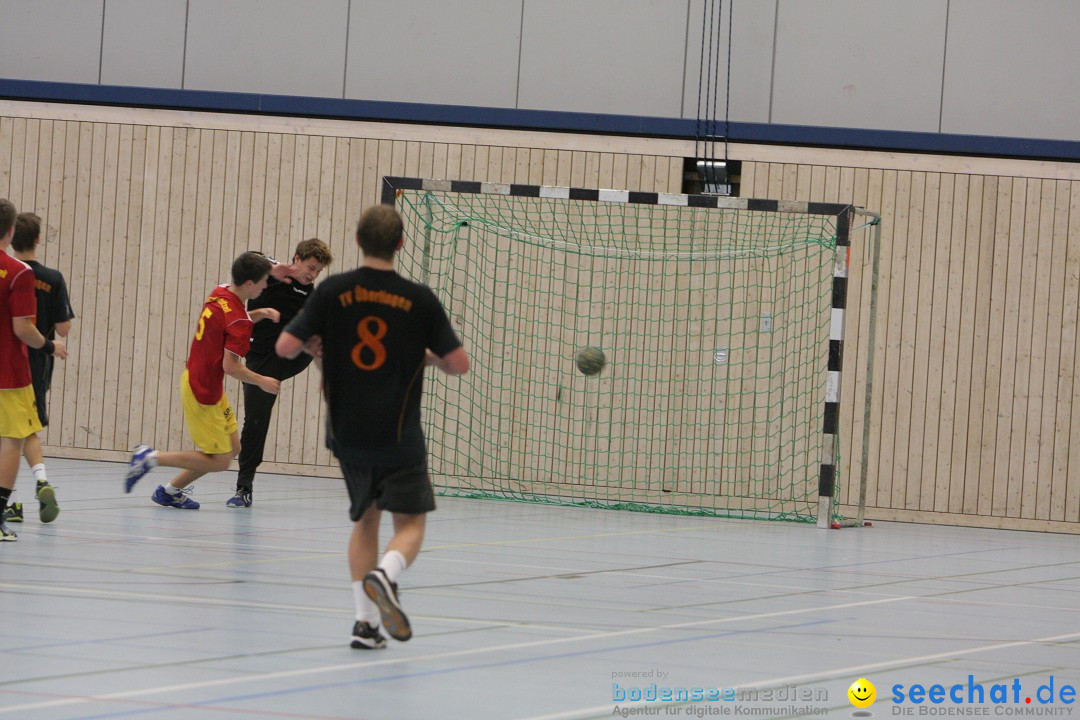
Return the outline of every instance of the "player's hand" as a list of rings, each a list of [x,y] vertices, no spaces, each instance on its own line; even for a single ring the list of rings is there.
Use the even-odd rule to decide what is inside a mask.
[[[66,359],[68,352],[65,343],[61,340],[58,339],[53,341],[54,345],[54,350],[52,356],[59,359]]]
[[[279,281],[290,285],[293,281],[292,275],[298,271],[297,263],[279,263],[272,266],[270,275]]]
[[[280,382],[278,379],[267,376],[261,376],[257,384],[263,391],[274,395],[278,395],[280,390]]]
[[[252,311],[253,315],[257,314],[259,316],[256,321],[265,319],[269,320],[273,323],[279,323],[280,319],[280,311],[273,308],[261,308],[256,310]]]
[[[322,340],[321,336],[315,335],[307,340],[304,344],[303,349],[304,352],[316,358],[321,358],[323,354]]]

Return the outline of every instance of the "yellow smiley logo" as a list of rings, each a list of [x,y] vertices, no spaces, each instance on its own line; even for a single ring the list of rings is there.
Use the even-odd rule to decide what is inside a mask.
[[[848,696],[852,705],[858,708],[866,708],[873,704],[876,697],[876,688],[872,683],[864,678],[860,678],[849,687],[848,692]]]

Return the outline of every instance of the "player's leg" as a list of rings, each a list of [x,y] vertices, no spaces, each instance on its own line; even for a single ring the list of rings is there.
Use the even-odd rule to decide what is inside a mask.
[[[159,486],[150,498],[159,505],[183,509],[198,509],[201,505],[183,492],[196,480],[208,473],[227,470],[231,461],[239,453],[240,441],[235,429],[228,435],[229,451],[212,453],[195,451],[171,452],[161,452],[157,454],[157,465],[178,468],[182,470],[169,482]],[[202,445],[212,449],[220,449],[221,443],[210,444],[204,441]]]
[[[416,465],[393,469],[376,475],[375,484],[378,508],[393,512],[394,534],[376,568],[365,577],[364,586],[369,597],[379,606],[384,627],[391,636],[402,642],[412,637],[411,626],[398,598],[397,585],[398,579],[419,553],[423,541],[426,525],[426,513],[435,509],[434,494],[425,461]]]
[[[41,427],[34,404],[33,391],[31,385],[21,388],[0,390],[0,541],[15,541],[18,535],[9,530],[4,520],[8,503],[15,485],[25,437],[40,431]]]
[[[366,465],[354,463],[336,453],[350,498],[349,516],[353,523],[348,549],[348,556],[356,616],[352,628],[351,647],[355,649],[378,649],[386,646],[385,637],[379,632],[380,611],[367,595],[363,584],[365,576],[375,567],[378,550],[378,537],[381,514],[373,503],[372,467]]]
[[[252,503],[253,480],[257,470],[263,460],[266,440],[273,410],[277,396],[264,391],[256,385],[245,383],[243,387],[245,406],[245,416],[241,438],[241,447],[239,455],[239,469],[236,482],[236,495],[227,502],[228,507],[249,507]]]
[[[56,518],[60,511],[56,497],[55,488],[49,484],[46,475],[40,438],[38,433],[26,437],[23,448],[23,455],[35,476],[35,495],[39,503],[39,516],[42,523],[52,523]],[[43,419],[41,424],[45,425],[48,421]]]
[[[23,438],[0,437],[0,541],[14,541],[18,539],[16,533],[8,528],[4,521],[4,516],[15,482],[18,470],[23,442]]]
[[[380,609],[368,595],[364,587],[364,578],[375,568],[378,555],[378,540],[381,512],[373,505],[369,505],[360,518],[354,523],[349,545],[348,555],[356,615],[351,642],[351,646],[356,649],[376,649],[385,647],[386,643],[378,628],[381,620]]]

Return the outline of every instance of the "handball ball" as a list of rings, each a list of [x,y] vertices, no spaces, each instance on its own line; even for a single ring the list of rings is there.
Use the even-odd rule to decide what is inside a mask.
[[[601,349],[594,347],[584,347],[577,352],[576,359],[576,364],[581,373],[587,376],[592,376],[601,372],[606,364],[606,357]]]

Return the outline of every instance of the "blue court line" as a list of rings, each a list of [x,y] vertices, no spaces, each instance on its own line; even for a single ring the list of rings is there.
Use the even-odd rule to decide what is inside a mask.
[[[502,660],[442,669],[417,671],[366,679],[344,681],[223,697],[196,703],[187,703],[182,707],[172,708],[156,705],[151,708],[143,708],[104,714],[82,716],[73,720],[106,720],[111,718],[132,717],[142,714],[189,709],[195,707],[215,705],[345,687],[352,687],[378,683],[526,664],[609,653],[688,643],[734,636],[785,631],[833,623],[833,620],[817,620],[802,623],[749,630],[735,630],[683,638],[547,655],[541,655],[513,660]]]
[[[100,645],[126,641],[193,633],[215,631],[214,627],[205,627],[163,632],[124,636],[114,636],[103,638],[79,641],[71,641],[19,647],[5,647],[4,652],[8,654],[23,652],[27,652],[57,648],[68,648],[81,645]]]

